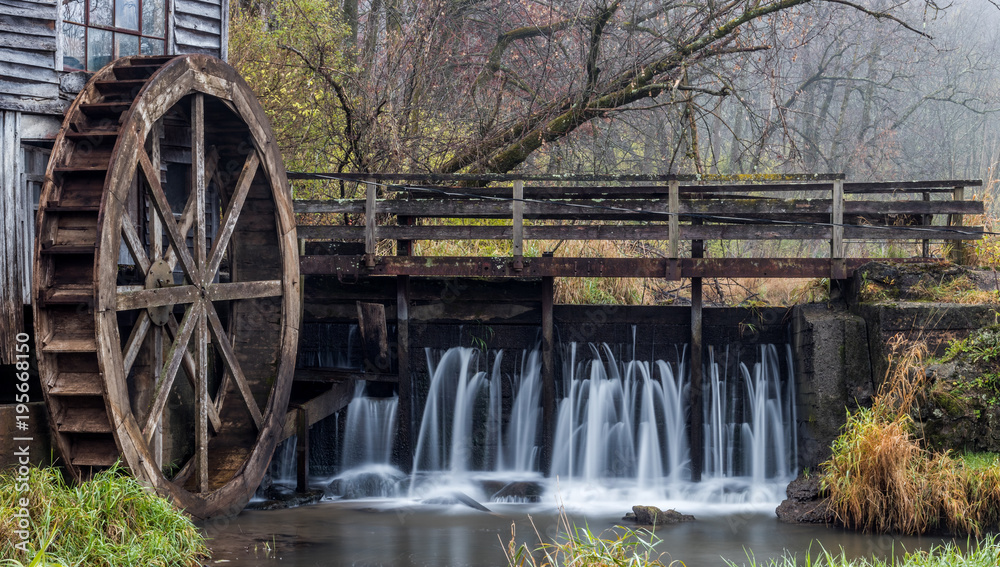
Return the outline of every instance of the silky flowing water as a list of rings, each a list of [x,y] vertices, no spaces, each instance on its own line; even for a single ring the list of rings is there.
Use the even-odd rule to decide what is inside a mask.
[[[746,351],[710,347],[704,365],[702,482],[691,483],[691,452],[688,442],[689,363],[683,344],[651,359],[637,359],[633,345],[562,344],[558,402],[550,468],[542,470],[541,360],[538,350],[486,352],[462,347],[426,352],[428,385],[411,427],[418,432],[411,475],[391,465],[398,397],[369,397],[362,382],[338,429],[339,455],[333,477],[311,479],[328,496],[318,504],[280,511],[251,511],[204,526],[217,562],[238,565],[504,565],[513,522],[519,542],[533,546],[556,537],[557,511],[563,506],[572,521],[595,532],[614,528],[633,504],[651,505],[695,515],[696,521],[657,529],[657,552],[666,560],[682,560],[688,567],[724,564],[722,557],[743,563],[749,551],[759,560],[814,549],[844,550],[849,556],[881,556],[926,545],[929,541],[866,536],[829,528],[778,523],[774,511],[796,471],[796,418],[792,355],[787,345],[761,345]],[[294,487],[291,443],[276,454],[271,470],[276,486]],[[315,360],[350,360],[350,354],[316,351]]]

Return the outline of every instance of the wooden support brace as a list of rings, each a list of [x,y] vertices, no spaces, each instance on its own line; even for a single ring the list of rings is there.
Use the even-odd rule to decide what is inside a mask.
[[[303,493],[308,491],[309,440],[309,418],[307,409],[303,408],[297,412],[297,418],[296,431],[297,435],[296,450],[297,467],[296,482],[296,492]]]

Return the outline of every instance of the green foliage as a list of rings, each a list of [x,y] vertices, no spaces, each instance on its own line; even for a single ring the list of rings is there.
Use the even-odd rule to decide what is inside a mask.
[[[273,0],[256,9],[248,9],[240,2],[231,2],[230,39],[230,62],[245,78],[267,113],[288,170],[323,171],[335,170],[344,157],[343,135],[345,119],[342,106],[334,90],[329,88],[327,76],[348,71],[353,67],[343,49],[348,32],[339,9],[325,0]],[[300,198],[311,198],[315,196],[296,194]]]
[[[976,331],[966,338],[951,341],[946,350],[944,361],[952,361],[961,355],[976,363],[984,363],[996,368],[1000,362],[1000,326],[993,325]]]
[[[571,524],[564,511],[560,509],[559,522],[560,534],[553,541],[543,542],[533,549],[524,544],[517,545],[514,523],[511,527],[511,538],[505,548],[505,553],[509,567],[555,567],[560,566],[599,567],[660,567],[684,564],[676,560],[664,565],[662,554],[656,553],[655,546],[661,540],[651,533],[645,537],[631,529],[620,527],[595,535],[587,526],[581,527]]]
[[[27,491],[20,490],[13,473],[0,473],[0,556],[7,558],[1,565],[15,566],[58,565],[89,567],[175,567],[200,565],[210,555],[202,536],[187,517],[166,500],[154,494],[117,466],[96,475],[92,480],[76,487],[68,486],[56,468],[30,468]],[[30,530],[27,554],[14,548],[14,543],[22,540],[13,533],[17,528],[12,515],[20,508],[18,499],[29,497]]]
[[[816,554],[810,549],[801,560],[790,554],[766,562],[758,562],[750,551],[747,555],[748,562],[744,564],[753,567],[796,567],[800,565],[815,567],[950,567],[954,566],[975,567],[994,567],[1000,557],[1000,542],[996,535],[988,535],[966,549],[952,542],[931,546],[929,550],[908,552],[903,557],[849,559],[843,549],[838,553],[833,553],[822,547]],[[728,567],[738,567],[738,563],[726,560]]]

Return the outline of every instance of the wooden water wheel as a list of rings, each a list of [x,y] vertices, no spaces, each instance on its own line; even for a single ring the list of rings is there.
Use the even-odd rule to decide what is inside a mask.
[[[259,485],[283,425],[293,376],[299,321],[299,279],[294,217],[284,167],[263,111],[243,80],[226,63],[208,56],[192,55],[179,57],[135,57],[119,59],[96,73],[70,108],[54,146],[41,199],[34,266],[34,304],[38,361],[54,439],[67,469],[80,481],[121,459],[134,474],[198,518],[239,512]]]

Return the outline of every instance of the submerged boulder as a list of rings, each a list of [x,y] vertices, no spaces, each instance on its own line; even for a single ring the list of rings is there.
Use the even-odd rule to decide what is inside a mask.
[[[776,509],[777,516],[780,521],[788,523],[833,523],[834,515],[830,508],[828,499],[822,494],[819,477],[815,475],[807,476],[800,475],[786,487],[787,498]]]
[[[636,505],[632,507],[633,512],[626,514],[622,520],[631,521],[640,526],[652,526],[656,527],[666,525],[695,520],[694,516],[680,513],[673,509],[664,511],[654,506]]]

